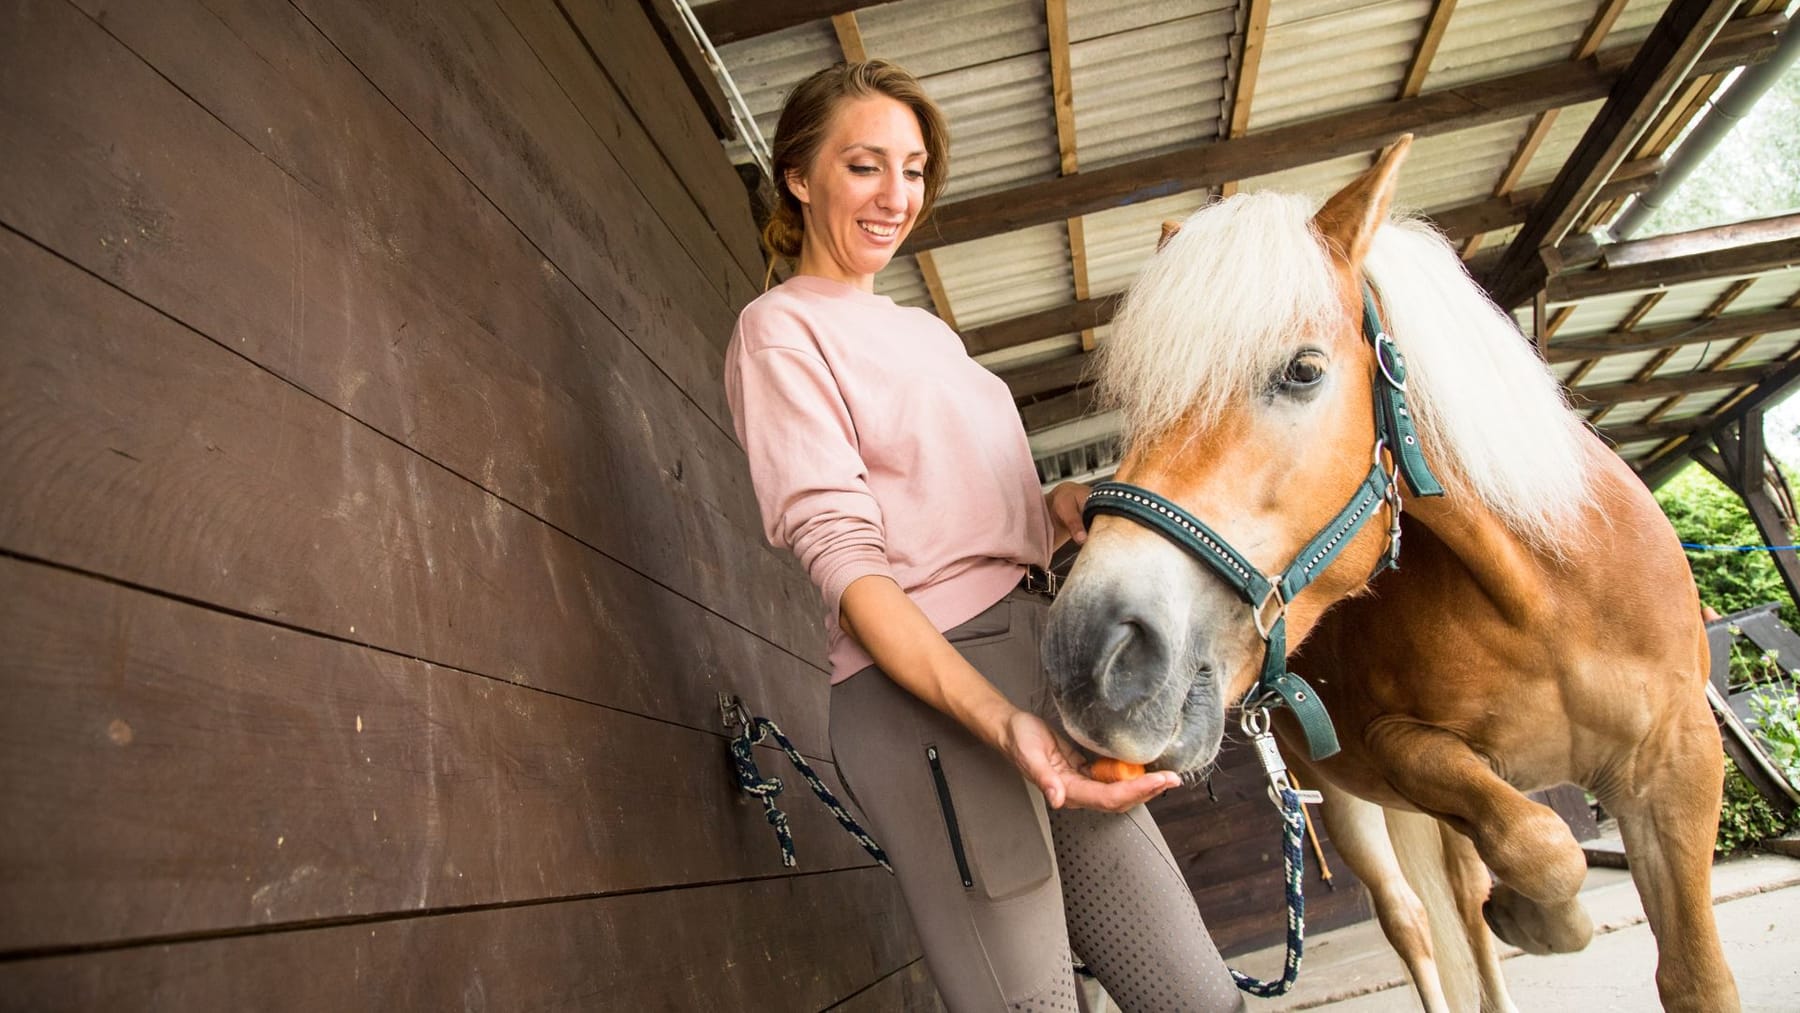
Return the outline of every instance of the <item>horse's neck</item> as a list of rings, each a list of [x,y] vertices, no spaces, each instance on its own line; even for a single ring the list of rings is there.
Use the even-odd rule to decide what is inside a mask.
[[[1545,600],[1545,578],[1552,561],[1528,545],[1483,504],[1468,497],[1449,496],[1407,500],[1405,512],[1414,524],[1429,529],[1430,540],[1412,539],[1410,544],[1403,540],[1401,563],[1404,572],[1408,555],[1429,551],[1447,552],[1501,613],[1514,621],[1526,621],[1543,607]]]

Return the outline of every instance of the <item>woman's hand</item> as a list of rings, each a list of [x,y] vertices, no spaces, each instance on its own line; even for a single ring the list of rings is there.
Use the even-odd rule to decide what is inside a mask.
[[[1117,812],[1124,812],[1180,784],[1179,775],[1166,771],[1151,772],[1123,782],[1105,783],[1092,779],[1083,770],[1085,759],[1076,747],[1044,721],[1026,711],[1016,709],[1007,722],[1004,740],[1004,752],[1029,780],[1038,786],[1052,809],[1067,807]]]
[[[1085,543],[1087,534],[1082,512],[1091,489],[1089,485],[1073,482],[1064,482],[1054,487],[1046,496],[1046,502],[1053,524],[1053,544],[1061,545],[1063,541],[1071,539],[1078,545]]]

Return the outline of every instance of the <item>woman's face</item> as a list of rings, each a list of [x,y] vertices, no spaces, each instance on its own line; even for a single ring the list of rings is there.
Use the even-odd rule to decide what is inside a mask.
[[[840,101],[814,161],[804,174],[789,171],[788,187],[803,204],[805,227],[798,272],[826,277],[872,291],[874,274],[886,266],[913,226],[923,201],[926,153],[918,118],[908,106],[883,94]]]

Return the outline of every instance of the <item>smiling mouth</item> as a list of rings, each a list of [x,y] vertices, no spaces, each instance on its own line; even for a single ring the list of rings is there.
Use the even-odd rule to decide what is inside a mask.
[[[864,231],[879,238],[893,238],[899,230],[899,224],[882,224],[859,220],[858,225]]]

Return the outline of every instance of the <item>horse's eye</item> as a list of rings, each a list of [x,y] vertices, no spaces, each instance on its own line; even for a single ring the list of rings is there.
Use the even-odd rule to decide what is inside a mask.
[[[1282,376],[1282,385],[1290,390],[1309,388],[1319,383],[1325,375],[1325,358],[1319,351],[1307,350],[1296,355],[1286,366]]]

